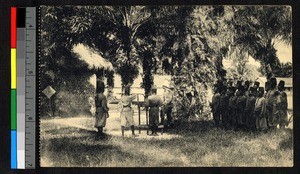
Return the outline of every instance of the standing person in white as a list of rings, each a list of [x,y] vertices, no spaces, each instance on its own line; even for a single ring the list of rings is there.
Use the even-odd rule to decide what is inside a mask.
[[[132,106],[132,102],[136,97],[136,95],[130,95],[130,87],[128,86],[126,86],[124,90],[124,94],[121,98],[119,105],[121,106],[121,114],[120,112],[121,118],[121,124],[122,136],[124,137],[125,126],[130,126],[132,132],[132,136],[135,137],[139,135],[135,135],[133,114],[134,114],[133,110],[131,104]]]

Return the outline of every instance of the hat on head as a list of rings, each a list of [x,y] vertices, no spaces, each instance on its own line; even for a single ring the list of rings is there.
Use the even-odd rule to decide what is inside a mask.
[[[99,80],[98,82],[97,80],[97,87],[100,88],[105,88],[105,86],[104,82]]]
[[[237,82],[237,85],[241,85],[242,83],[241,79],[240,81],[239,79]]]
[[[243,86],[239,86],[238,89],[240,91],[245,91],[245,87]]]
[[[255,88],[254,87],[250,87],[249,90],[251,92],[255,92]]]
[[[233,87],[229,87],[230,92],[231,91],[235,91],[236,89],[236,88],[232,86]]]
[[[260,87],[259,86],[258,91],[264,93],[265,90],[264,87]]]
[[[97,93],[102,92],[104,92],[105,86],[104,82],[99,80],[97,80],[96,87],[96,91]]]
[[[280,80],[278,84],[278,86],[284,86],[285,85],[285,81],[281,80]]]
[[[250,81],[246,80],[244,83],[244,85],[250,85]]]
[[[278,88],[279,90],[283,90],[285,85],[285,81],[281,80],[280,80],[278,84]]]
[[[239,88],[240,88],[241,85],[242,87],[242,81],[240,80],[238,80],[236,84],[236,87]]]
[[[270,84],[270,81],[266,81],[265,83],[265,87],[268,88],[269,88]]]
[[[272,77],[270,80],[270,87],[272,88],[276,87],[277,83],[277,81],[275,77]]]

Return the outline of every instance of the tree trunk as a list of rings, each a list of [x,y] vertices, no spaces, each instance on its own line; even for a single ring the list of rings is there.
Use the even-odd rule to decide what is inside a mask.
[[[150,93],[151,87],[153,84],[153,74],[152,72],[156,65],[154,64],[153,59],[154,56],[152,52],[148,50],[149,51],[144,51],[143,56],[143,85],[145,93],[145,97],[148,97],[149,93]]]

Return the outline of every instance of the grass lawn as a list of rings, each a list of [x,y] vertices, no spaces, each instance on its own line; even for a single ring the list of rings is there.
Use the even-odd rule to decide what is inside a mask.
[[[146,135],[144,130],[139,138],[121,137],[119,130],[115,130],[119,127],[119,123],[113,121],[109,124],[116,126],[107,131],[107,137],[103,139],[98,140],[94,130],[86,125],[92,125],[94,119],[86,117],[76,119],[81,126],[72,126],[72,124],[63,124],[63,120],[56,121],[52,120],[41,120],[40,144],[41,166],[44,167],[132,167],[144,167],[201,166],[268,166],[289,167],[293,166],[293,131],[289,129],[255,135],[251,133],[218,130],[212,127],[212,122],[195,122],[178,125],[177,129],[168,130],[166,134],[155,137],[150,137]],[[114,129],[116,133],[112,133]]]

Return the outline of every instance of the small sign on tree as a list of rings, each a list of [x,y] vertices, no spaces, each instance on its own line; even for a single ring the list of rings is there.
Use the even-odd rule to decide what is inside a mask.
[[[48,86],[42,91],[47,97],[47,98],[51,98],[56,92],[50,85]]]

